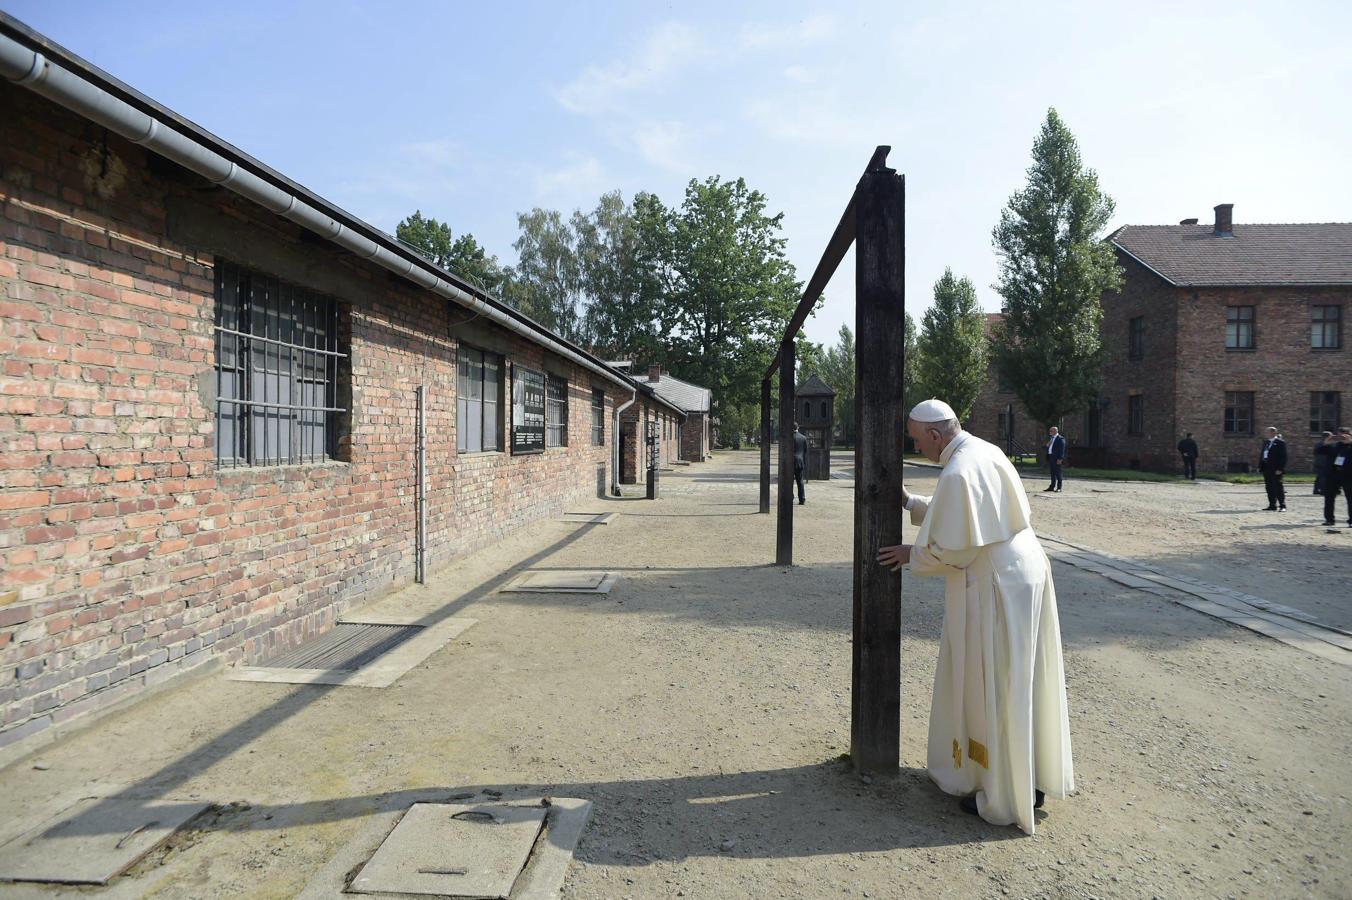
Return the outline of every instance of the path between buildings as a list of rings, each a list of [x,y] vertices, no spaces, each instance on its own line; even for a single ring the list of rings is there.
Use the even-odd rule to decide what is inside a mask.
[[[1352,828],[1351,765],[1329,740],[1352,732],[1352,670],[1079,566],[1056,564],[1079,792],[1067,802],[1049,801],[1033,838],[962,815],[924,776],[926,725],[942,612],[942,583],[907,576],[903,592],[902,770],[897,777],[861,782],[839,756],[849,748],[851,481],[809,482],[807,506],[796,508],[795,568],[773,567],[774,518],[757,514],[756,453],[732,453],[664,475],[662,500],[588,500],[577,511],[620,513],[609,525],[543,522],[367,607],[372,616],[467,616],[478,623],[388,688],[248,684],[214,675],[138,703],[0,773],[0,822],[20,824],[74,791],[132,798],[197,798],[216,804],[212,814],[104,890],[6,887],[4,897],[292,897],[373,817],[431,795],[575,796],[596,806],[566,882],[565,896],[579,898],[941,897],[1346,896]],[[1035,521],[1083,547],[1106,548],[1180,576],[1173,547],[1152,557],[1129,550],[1119,518],[1178,505],[1177,497],[1099,495],[1069,481],[1066,494],[1034,501]],[[525,570],[610,570],[621,577],[608,596],[507,594],[497,590]],[[1221,548],[1228,581],[1274,602],[1318,613],[1271,586],[1290,576],[1280,554],[1256,557],[1277,571],[1255,580]],[[1202,493],[1203,512],[1233,499]]]

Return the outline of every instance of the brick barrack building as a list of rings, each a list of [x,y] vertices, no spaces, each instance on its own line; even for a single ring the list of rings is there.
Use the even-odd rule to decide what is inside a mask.
[[[0,748],[120,700],[211,660],[254,661],[329,629],[345,609],[606,488],[617,479],[616,411],[625,404],[668,425],[663,453],[677,456],[682,409],[359,220],[0,13],[0,566]]]
[[[1256,470],[1262,428],[1276,426],[1288,442],[1291,471],[1311,471],[1313,446],[1320,432],[1348,424],[1346,405],[1352,397],[1352,352],[1348,349],[1347,317],[1352,308],[1352,224],[1234,224],[1232,204],[1221,204],[1211,225],[1190,219],[1173,226],[1123,226],[1108,237],[1124,272],[1123,290],[1102,295],[1105,360],[1102,393],[1092,409],[1064,420],[1072,465],[1103,465],[1179,471],[1178,441],[1189,431],[1200,446],[1199,470],[1213,473]],[[973,411],[970,427],[981,436],[1027,449],[1040,448],[1046,437],[992,371]]]

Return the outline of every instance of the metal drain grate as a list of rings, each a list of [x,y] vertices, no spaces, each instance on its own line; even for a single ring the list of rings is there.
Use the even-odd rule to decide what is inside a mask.
[[[264,664],[269,668],[323,669],[333,671],[356,671],[423,631],[421,626],[340,623],[325,635],[301,645]]]

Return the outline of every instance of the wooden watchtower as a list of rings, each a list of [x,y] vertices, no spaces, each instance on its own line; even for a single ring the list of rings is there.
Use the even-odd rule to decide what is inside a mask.
[[[796,414],[800,429],[808,439],[808,450],[805,477],[811,480],[830,480],[831,449],[834,432],[834,400],[837,393],[813,373],[795,389]]]

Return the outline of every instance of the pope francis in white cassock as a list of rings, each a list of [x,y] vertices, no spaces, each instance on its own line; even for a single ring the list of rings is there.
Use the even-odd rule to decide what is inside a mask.
[[[1018,474],[1000,448],[962,431],[952,409],[940,400],[928,400],[912,409],[907,429],[923,453],[943,466],[933,497],[903,497],[918,532],[913,545],[882,548],[879,561],[896,567],[908,560],[915,575],[944,577],[946,590],[942,635],[929,725],[928,772],[946,793],[963,797],[963,808],[994,824],[1014,824],[1028,834],[1034,834],[1034,807],[1042,805],[1043,794],[1062,800],[1075,788],[1057,607],[1049,561],[1030,525],[1030,507]]]

